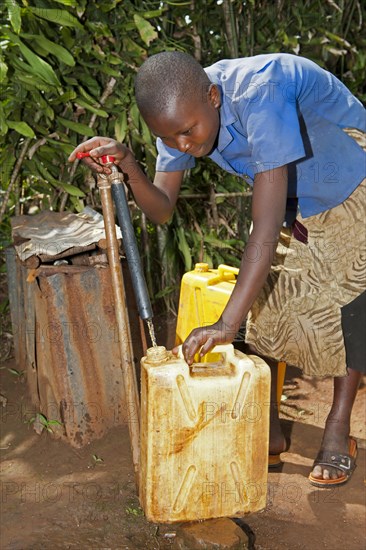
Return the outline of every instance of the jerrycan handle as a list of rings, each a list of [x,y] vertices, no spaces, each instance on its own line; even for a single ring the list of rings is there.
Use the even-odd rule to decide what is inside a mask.
[[[231,344],[222,344],[214,347],[209,353],[212,354],[223,354],[226,356],[233,356],[234,354],[234,346]],[[185,360],[183,354],[182,349],[182,345],[178,345],[178,351],[177,356],[181,359]],[[205,366],[209,367],[213,365],[210,363],[200,363],[199,362],[200,366]],[[193,363],[190,367],[194,367],[195,363]]]
[[[229,266],[224,264],[220,264],[218,267],[218,273],[221,278],[226,278],[225,275],[226,273],[236,275],[238,275],[240,269],[232,266]]]
[[[212,285],[218,284],[224,281],[235,281],[235,275],[237,275],[239,271],[239,268],[236,268],[232,266],[228,266],[224,264],[220,264],[218,267],[217,271],[217,275],[208,280],[207,284],[211,286]]]

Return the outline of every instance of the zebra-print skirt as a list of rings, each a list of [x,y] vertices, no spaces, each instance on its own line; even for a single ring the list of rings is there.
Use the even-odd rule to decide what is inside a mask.
[[[299,214],[296,219],[307,228],[308,244],[302,243],[285,230],[281,234],[272,268],[265,285],[252,307],[247,320],[246,342],[252,345],[259,354],[302,368],[305,374],[318,377],[333,376],[343,376],[347,373],[346,356],[341,320],[341,308],[352,301],[366,290],[366,230],[365,223],[366,201],[366,178],[342,204],[323,213],[304,219]]]

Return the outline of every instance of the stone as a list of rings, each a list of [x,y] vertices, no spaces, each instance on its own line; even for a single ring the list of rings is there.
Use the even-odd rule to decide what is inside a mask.
[[[230,518],[220,518],[205,521],[185,523],[179,526],[176,531],[176,536],[173,547],[174,550],[248,550],[248,539],[246,535],[239,526],[237,526]]]

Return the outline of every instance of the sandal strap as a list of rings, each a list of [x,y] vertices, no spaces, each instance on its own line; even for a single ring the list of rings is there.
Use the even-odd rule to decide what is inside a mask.
[[[355,469],[355,458],[347,454],[336,453],[328,450],[320,450],[314,462],[314,466],[318,465],[334,467],[337,468],[346,473],[349,474]]]

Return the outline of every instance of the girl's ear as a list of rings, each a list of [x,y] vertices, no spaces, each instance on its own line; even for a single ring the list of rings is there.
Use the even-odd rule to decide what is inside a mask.
[[[214,108],[217,109],[221,106],[221,98],[220,93],[218,87],[214,84],[209,85],[208,96],[209,101]]]

